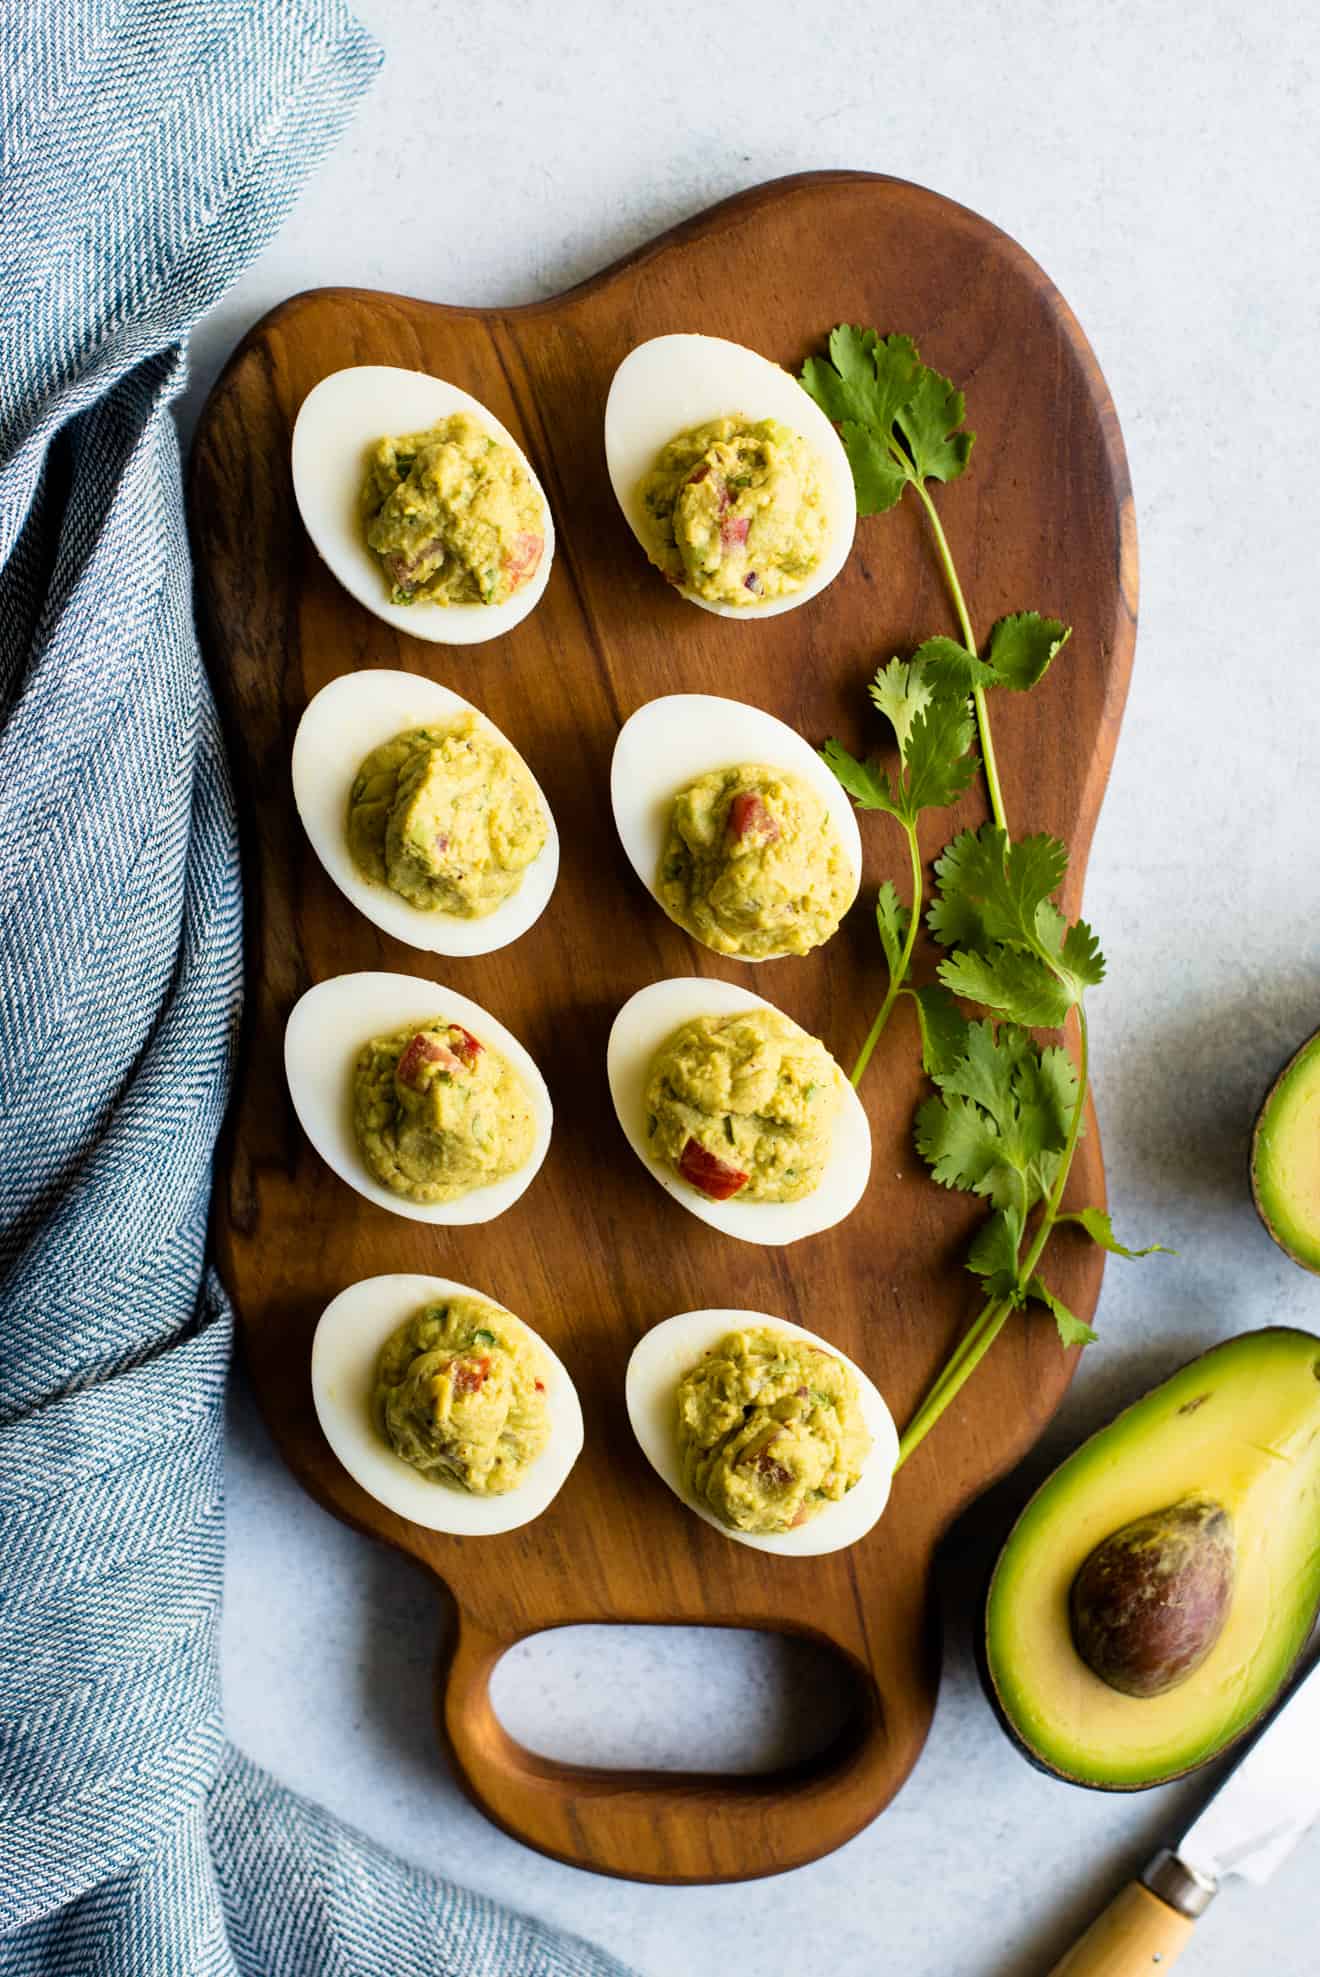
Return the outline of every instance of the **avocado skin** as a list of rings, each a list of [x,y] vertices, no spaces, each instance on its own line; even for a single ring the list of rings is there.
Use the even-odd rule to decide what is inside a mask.
[[[1249,1152],[1249,1177],[1254,1207],[1268,1235],[1295,1264],[1314,1274],[1320,1274],[1320,1221],[1314,1223],[1289,1213],[1271,1169],[1281,1152],[1287,1154],[1289,1123],[1285,1111],[1296,1086],[1310,1074],[1320,1083],[1320,1030],[1315,1031],[1285,1063],[1268,1088],[1257,1114]],[[1316,1147],[1316,1160],[1320,1166],[1320,1146]]]
[[[1293,1351],[1309,1359],[1316,1386],[1317,1438],[1320,1442],[1320,1336],[1287,1327],[1267,1327],[1224,1341],[1184,1364],[1093,1433],[1038,1486],[1020,1512],[986,1576],[981,1625],[974,1632],[976,1664],[982,1687],[999,1727],[1019,1755],[1041,1774],[1088,1789],[1110,1792],[1134,1792],[1173,1782],[1216,1760],[1258,1729],[1296,1672],[1305,1653],[1312,1628],[1320,1618],[1320,1578],[1316,1581],[1306,1607],[1306,1623],[1298,1629],[1294,1645],[1247,1718],[1233,1725],[1230,1732],[1182,1762],[1162,1764],[1141,1777],[1110,1777],[1078,1774],[1034,1744],[1013,1719],[996,1677],[991,1625],[992,1600],[1000,1571],[1042,1496],[1051,1490],[1061,1470],[1121,1429],[1129,1416],[1202,1367],[1209,1373],[1226,1352],[1237,1352],[1258,1342],[1262,1348],[1287,1342]],[[1066,1601],[1062,1630],[1074,1655]],[[1150,1707],[1147,1699],[1130,1698],[1133,1709]],[[1132,1459],[1140,1463],[1139,1449]]]

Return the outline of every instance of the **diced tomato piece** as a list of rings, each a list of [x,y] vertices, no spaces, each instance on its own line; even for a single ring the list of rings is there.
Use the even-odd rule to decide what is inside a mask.
[[[747,540],[751,521],[747,516],[726,515],[721,522],[721,548],[726,552],[733,548],[745,545]]]
[[[708,462],[703,462],[689,475],[686,484],[695,485],[703,481],[710,474],[710,466]]]
[[[453,1363],[452,1372],[453,1389],[456,1397],[479,1392],[491,1370],[491,1360],[484,1356],[474,1361],[458,1360]]]
[[[452,1073],[462,1067],[460,1058],[437,1040],[418,1032],[411,1040],[398,1060],[395,1074],[398,1081],[414,1090],[422,1090],[421,1072],[426,1065],[435,1064]]]
[[[529,579],[538,567],[544,547],[544,538],[539,533],[524,531],[516,535],[511,549],[504,559],[504,567],[513,585],[517,586]]]
[[[545,1384],[541,1379],[536,1379],[534,1383],[535,1389],[538,1392],[545,1392]]]
[[[737,793],[730,806],[728,828],[730,835],[737,840],[750,836],[758,837],[766,843],[776,842],[780,836],[780,828],[777,820],[757,790]]]
[[[474,1065],[484,1048],[480,1041],[460,1025],[450,1025],[449,1032],[451,1047],[463,1064],[470,1068]]]
[[[689,1138],[680,1157],[679,1173],[692,1185],[714,1200],[720,1201],[728,1199],[748,1182],[748,1174],[722,1161],[693,1138]]]

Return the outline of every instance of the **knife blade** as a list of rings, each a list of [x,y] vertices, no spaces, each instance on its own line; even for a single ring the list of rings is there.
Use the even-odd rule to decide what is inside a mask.
[[[1157,1853],[1137,1881],[1129,1883],[1054,1970],[1050,1977],[1132,1977],[1154,1964],[1166,1970],[1184,1950],[1194,1923],[1211,1903],[1223,1879],[1233,1874],[1263,1886],[1320,1814],[1320,1661],[1297,1683],[1175,1846]]]
[[[1185,1867],[1216,1885],[1227,1875],[1237,1874],[1256,1885],[1265,1884],[1320,1813],[1320,1668],[1317,1664],[1297,1684],[1172,1851]]]

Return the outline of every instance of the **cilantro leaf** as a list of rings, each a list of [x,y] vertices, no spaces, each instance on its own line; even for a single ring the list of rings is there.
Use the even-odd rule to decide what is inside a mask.
[[[1027,1285],[1028,1296],[1046,1305],[1054,1316],[1062,1345],[1068,1347],[1093,1343],[1097,1337],[1096,1332],[1076,1316],[1048,1286],[1038,1272],[1032,1276]]]
[[[1044,617],[1034,612],[1024,612],[1002,618],[992,627],[987,652],[989,663],[996,676],[995,683],[1014,691],[1026,691],[1037,684],[1071,635],[1071,629],[1058,620]]]
[[[918,1110],[914,1135],[918,1152],[931,1166],[933,1178],[948,1189],[964,1189],[993,1198],[1003,1185],[1003,1154],[998,1132],[989,1117],[969,1099],[939,1096],[926,1100]]]
[[[966,791],[978,771],[979,759],[972,747],[974,725],[965,695],[940,694],[933,698],[923,712],[913,718],[907,747],[903,750],[905,774],[905,809],[912,821],[923,808],[948,806]]]
[[[878,669],[868,691],[873,703],[893,728],[902,754],[906,754],[914,719],[928,708],[932,698],[933,689],[922,667],[895,657],[884,667]]]
[[[1086,922],[1079,920],[1067,930],[1060,952],[1060,958],[1065,968],[1080,985],[1096,986],[1104,979],[1106,964],[1094,933]]]
[[[859,515],[865,516],[885,513],[897,504],[910,480],[910,472],[896,462],[893,452],[881,433],[852,421],[846,421],[839,428],[840,437],[852,471]]]
[[[1076,999],[1055,973],[1037,956],[1001,945],[991,956],[961,948],[939,964],[939,979],[955,995],[980,1003],[1013,1023],[1029,1028],[1060,1029]]]
[[[951,995],[938,983],[906,991],[916,1006],[921,1037],[923,1069],[933,1078],[953,1068],[966,1051],[969,1025]]]
[[[910,338],[898,336],[881,338],[876,330],[841,324],[832,329],[828,341],[829,359],[809,358],[803,366],[802,384],[834,424],[853,422],[887,435],[900,409],[913,390],[920,367],[915,346]]]
[[[995,1211],[982,1226],[972,1244],[967,1259],[967,1267],[972,1273],[984,1278],[987,1296],[998,1298],[1010,1297],[1020,1302],[1017,1284],[1018,1257],[1023,1231],[1023,1220],[1016,1208],[1003,1208]]]
[[[902,814],[899,801],[892,791],[889,774],[873,759],[865,764],[859,761],[836,739],[830,738],[818,752],[857,806],[863,809],[884,811],[899,818]]]
[[[956,890],[976,909],[982,931],[981,943],[1014,943],[1030,948],[1038,942],[1037,911],[1063,883],[1068,861],[1066,848],[1059,840],[1040,834],[1009,842],[1004,832],[989,824],[976,833],[963,832],[936,866],[944,896]]]
[[[921,478],[947,482],[959,477],[966,467],[975,436],[960,430],[965,414],[965,397],[946,377],[923,365],[919,370],[915,385],[894,418]],[[908,345],[915,359],[916,347]]]
[[[879,934],[891,976],[898,976],[901,967],[902,953],[911,925],[911,913],[901,902],[892,881],[885,880],[879,889],[876,905],[876,917]]]
[[[914,653],[914,662],[921,665],[928,680],[939,689],[966,695],[977,689],[999,684],[995,668],[952,638],[937,636],[924,641]]]
[[[974,436],[960,430],[965,410],[963,398],[949,380],[922,364],[913,340],[899,334],[881,338],[875,330],[841,324],[829,334],[829,360],[813,356],[804,363],[799,381],[838,429],[852,468],[860,514],[881,513],[896,504],[907,482],[933,478],[948,482],[964,472]]]
[[[1070,1223],[1082,1227],[1092,1240],[1108,1252],[1130,1260],[1136,1260],[1154,1253],[1173,1254],[1177,1252],[1158,1242],[1139,1249],[1127,1248],[1115,1238],[1109,1213],[1093,1208],[1059,1214],[1057,1223]]]
[[[997,1027],[985,1021],[967,1025],[965,1050],[961,1058],[933,1075],[944,1099],[965,1099],[978,1107],[994,1127],[1003,1173],[993,1179],[993,1197],[999,1206],[1015,1201],[1023,1214],[1047,1193],[1057,1171],[1058,1157],[1066,1143],[1073,1110],[1065,1102],[1069,1088],[1056,1065],[1045,1057],[1066,1059],[1066,1052],[1042,1053],[1026,1029],[1007,1022]],[[1075,1105],[1075,1075],[1071,1088]]]
[[[875,706],[895,730],[904,767],[903,779],[895,789],[883,778],[886,803],[871,801],[864,807],[886,807],[910,825],[923,808],[948,805],[964,792],[976,774],[978,760],[971,748],[974,726],[964,694],[937,693],[926,678],[923,666],[896,657],[878,671],[868,690]],[[851,757],[845,757],[841,769],[832,752],[840,746],[831,742],[824,753],[845,787],[858,796],[858,779]],[[873,784],[879,773],[872,765],[865,773]]]

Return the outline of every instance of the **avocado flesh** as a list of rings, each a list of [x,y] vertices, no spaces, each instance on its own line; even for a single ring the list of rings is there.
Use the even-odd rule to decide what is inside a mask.
[[[1271,1088],[1258,1117],[1252,1143],[1251,1172],[1253,1195],[1264,1226],[1281,1248],[1304,1268],[1320,1274],[1320,1035],[1318,1031],[1301,1047]]]
[[[1043,1767],[1074,1782],[1107,1789],[1139,1789],[1181,1774],[1215,1756],[1252,1724],[1275,1697],[1305,1643],[1320,1605],[1320,1337],[1277,1327],[1242,1335],[1193,1361],[1094,1435],[1042,1485],[1011,1531],[992,1578],[986,1617],[986,1666],[1000,1711],[1010,1732]],[[1134,1698],[1106,1685],[1080,1660],[1070,1635],[1069,1600],[1073,1579],[1094,1548],[1115,1530],[1176,1499],[1213,1497],[1231,1516],[1238,1541],[1235,1582],[1227,1620],[1209,1655],[1184,1681],[1161,1694]]]

